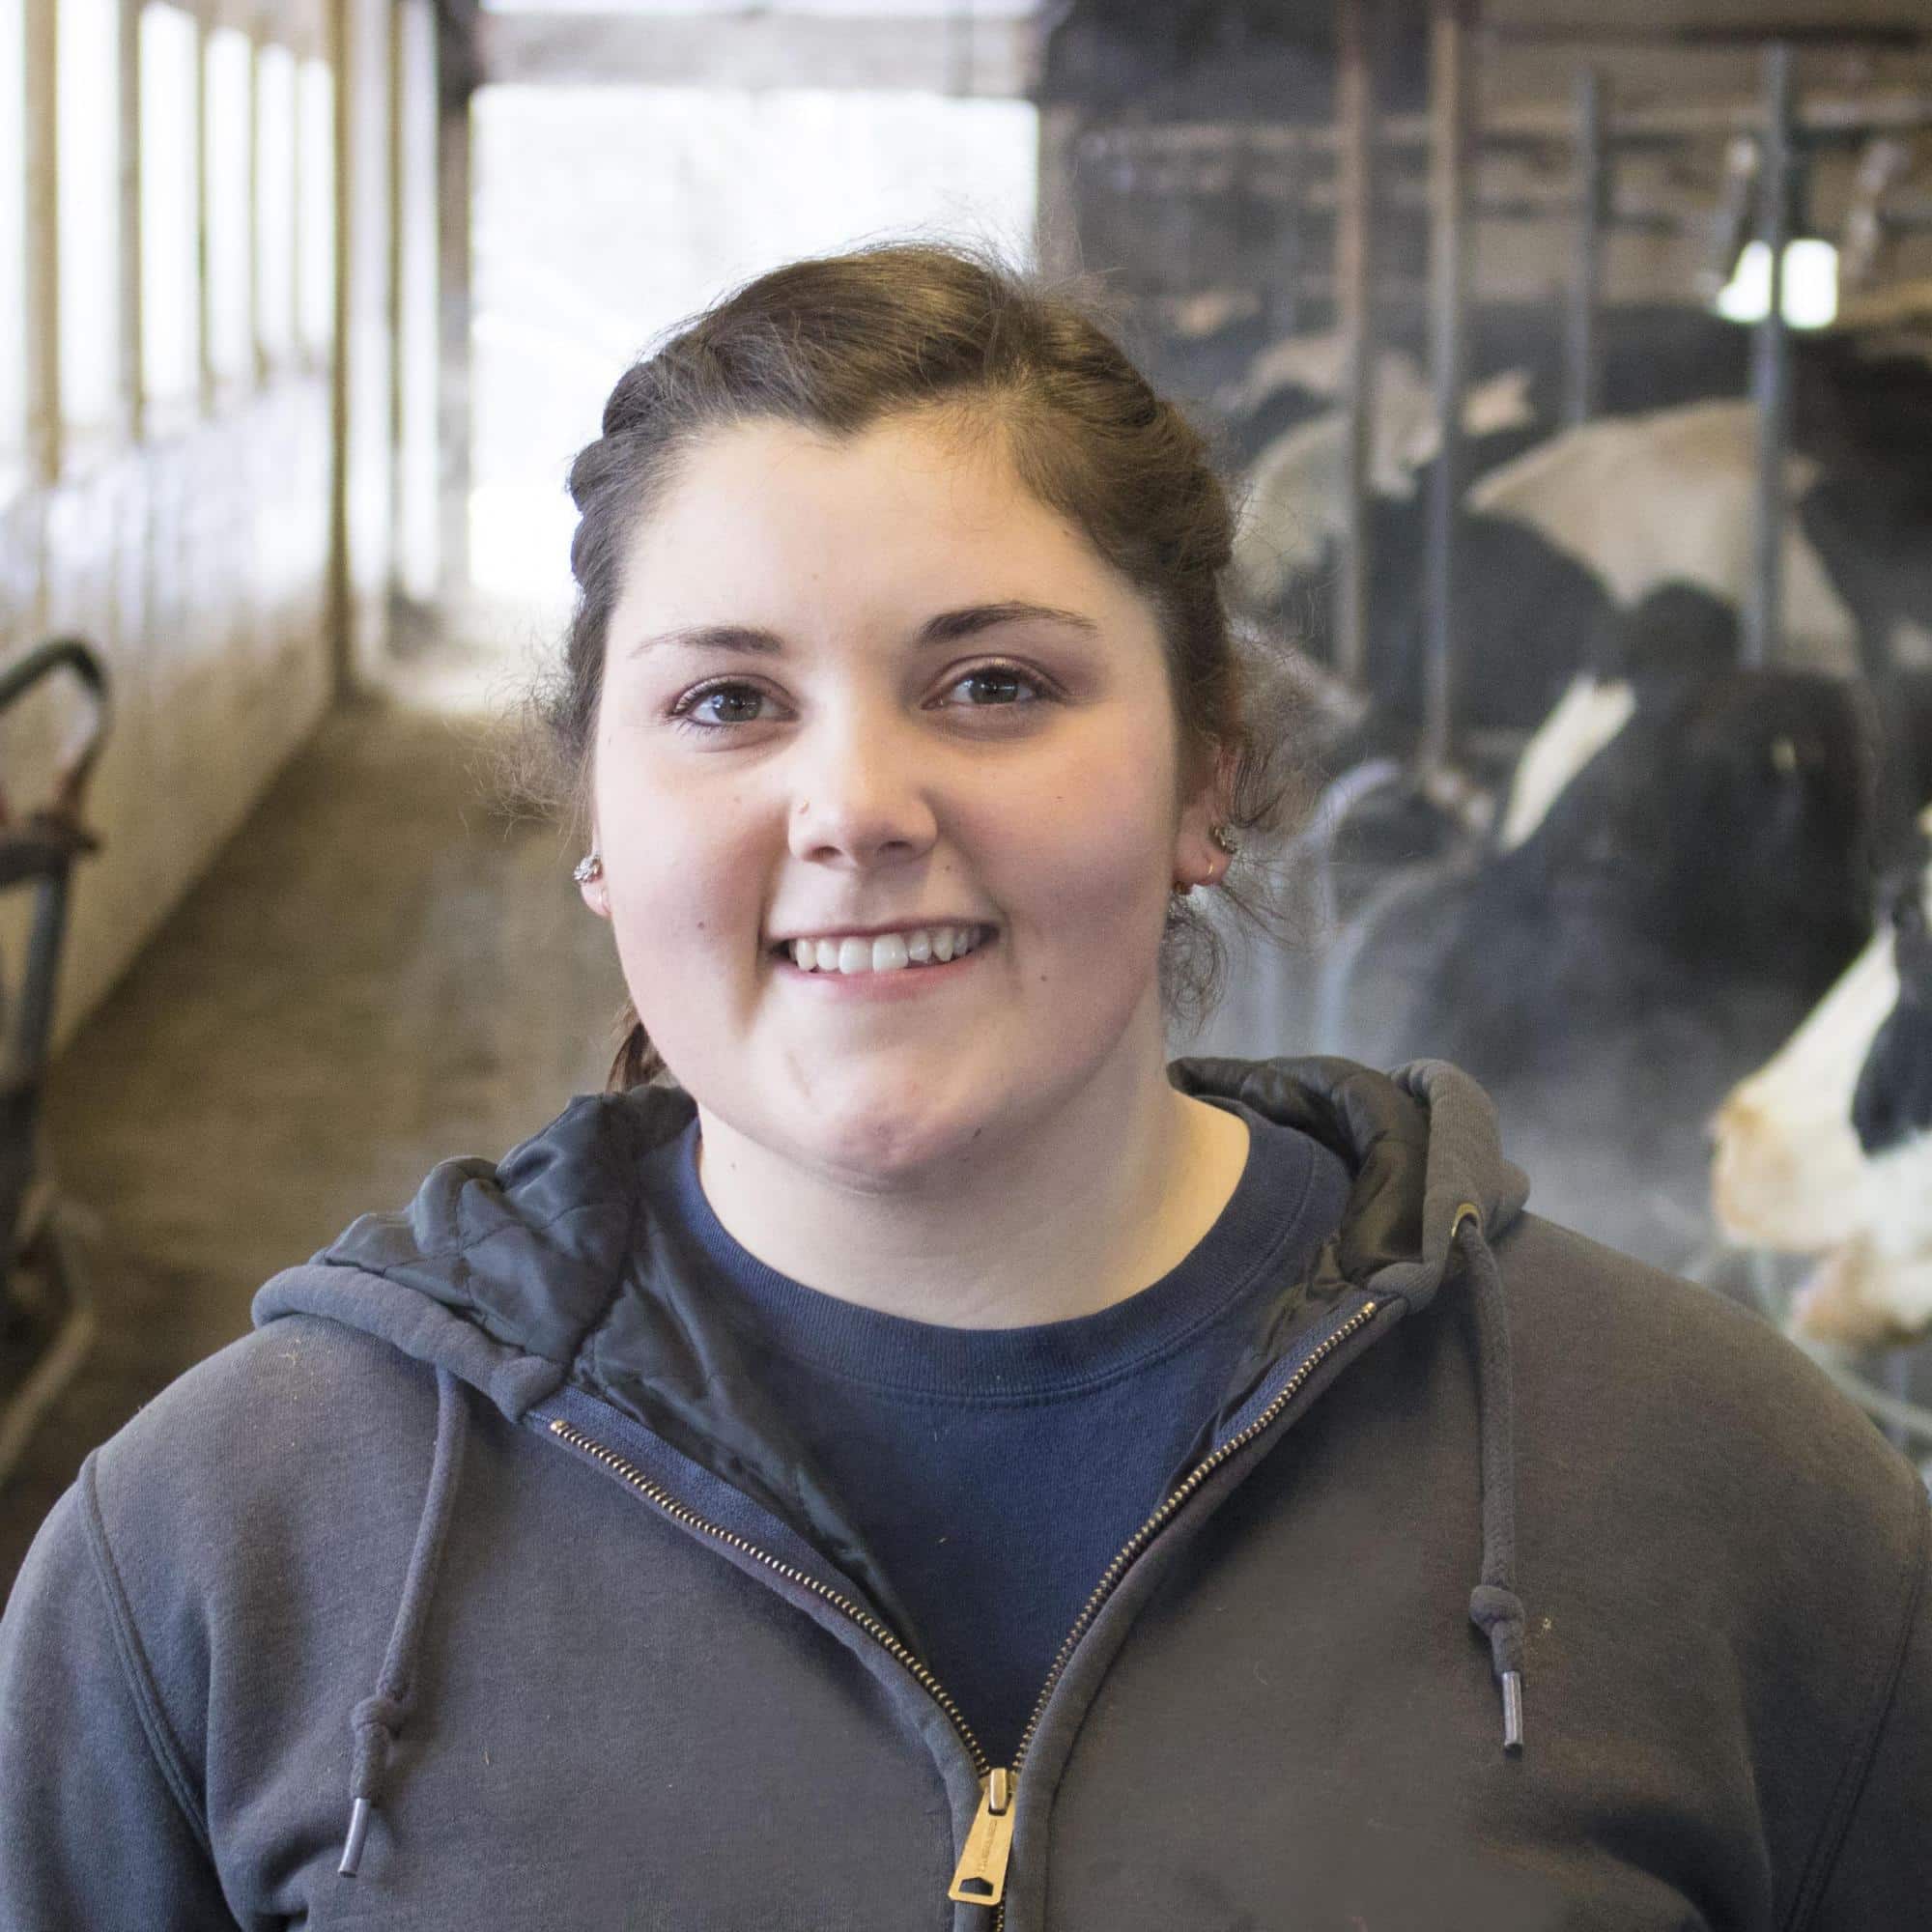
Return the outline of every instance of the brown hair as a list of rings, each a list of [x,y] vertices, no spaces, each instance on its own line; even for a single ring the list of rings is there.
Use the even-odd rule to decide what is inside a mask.
[[[1202,433],[1148,384],[1102,319],[1098,304],[972,245],[896,242],[791,263],[751,281],[673,330],[621,377],[606,402],[600,438],[578,453],[567,482],[580,518],[570,555],[578,592],[562,656],[533,693],[512,789],[588,831],[593,739],[608,626],[634,533],[674,481],[678,456],[710,431],[759,418],[850,439],[889,416],[931,410],[959,434],[999,434],[1025,488],[1085,533],[1096,552],[1148,599],[1159,621],[1176,710],[1181,797],[1192,795],[1225,753],[1231,765],[1223,817],[1242,845],[1219,888],[1238,917],[1282,936],[1271,852],[1297,829],[1309,795],[1297,726],[1301,692],[1287,652],[1234,634],[1221,588],[1234,536],[1234,511]],[[1160,995],[1166,1019],[1195,1027],[1220,998],[1227,963],[1219,933],[1183,895],[1172,895],[1160,956]],[[631,1004],[624,1007],[609,1088],[620,1091],[668,1074]]]

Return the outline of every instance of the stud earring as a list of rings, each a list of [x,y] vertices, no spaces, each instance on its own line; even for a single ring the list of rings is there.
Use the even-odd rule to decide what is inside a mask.
[[[581,886],[602,876],[603,863],[599,855],[593,852],[584,856],[574,868],[572,876]]]

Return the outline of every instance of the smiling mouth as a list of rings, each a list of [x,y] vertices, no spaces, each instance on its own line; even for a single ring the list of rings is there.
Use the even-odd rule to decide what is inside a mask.
[[[909,958],[904,965],[876,966],[866,964],[848,972],[838,966],[801,967],[795,960],[792,941],[780,941],[766,951],[768,958],[809,978],[832,980],[893,977],[909,972],[926,972],[961,963],[985,949],[997,939],[1000,929],[988,923],[973,926],[973,939],[969,945],[944,960],[929,952],[924,958]]]

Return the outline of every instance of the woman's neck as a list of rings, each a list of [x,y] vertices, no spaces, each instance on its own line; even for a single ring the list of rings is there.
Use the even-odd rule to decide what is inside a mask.
[[[1154,1077],[1124,1110],[1104,1093],[1060,1121],[1050,1143],[1011,1141],[997,1160],[979,1159],[936,1188],[859,1192],[778,1156],[707,1116],[698,1151],[698,1180],[721,1224],[749,1253],[791,1279],[857,1305],[911,1319],[959,1327],[1010,1327],[1063,1321],[1098,1312],[1151,1285],[1177,1266],[1209,1231],[1236,1189],[1248,1156],[1248,1126],[1235,1114],[1178,1093],[1157,1065]]]

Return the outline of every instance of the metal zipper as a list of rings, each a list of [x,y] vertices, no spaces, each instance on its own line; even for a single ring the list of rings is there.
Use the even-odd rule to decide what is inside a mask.
[[[883,1644],[932,1695],[952,1723],[969,1751],[983,1783],[992,1768],[956,1704],[926,1666],[885,1625],[860,1605],[812,1576],[783,1562],[739,1535],[714,1523],[683,1505],[635,1465],[560,1418],[550,1421],[549,1430],[605,1464],[673,1518],[747,1554],[829,1602]]]
[[[830,1603],[886,1647],[934,1698],[966,1747],[980,1780],[981,1800],[949,1891],[949,1898],[996,1908],[991,1932],[1005,1932],[1004,1880],[1010,1847],[1016,1783],[1040,1718],[1077,1645],[1126,1569],[1209,1475],[1276,1421],[1320,1362],[1374,1318],[1379,1304],[1372,1300],[1314,1350],[1257,1418],[1195,1467],[1113,1559],[1079,1614],[1054,1660],[1009,1768],[993,1768],[956,1704],[929,1669],[881,1621],[843,1594],[680,1503],[634,1464],[561,1419],[552,1419],[549,1430],[607,1466],[675,1520],[739,1550]]]

